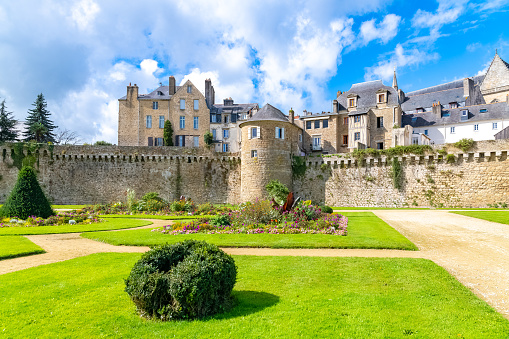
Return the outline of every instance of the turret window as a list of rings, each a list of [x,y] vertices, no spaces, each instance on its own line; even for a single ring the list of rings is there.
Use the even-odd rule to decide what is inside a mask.
[[[275,138],[280,139],[284,139],[285,137],[284,128],[276,127],[275,130]]]
[[[260,127],[251,127],[250,129],[249,127],[249,132],[248,139],[253,139],[260,138]]]
[[[257,158],[257,150],[251,150],[251,157],[253,158]]]

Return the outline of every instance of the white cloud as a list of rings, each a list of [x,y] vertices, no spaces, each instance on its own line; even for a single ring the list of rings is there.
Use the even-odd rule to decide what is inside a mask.
[[[360,29],[360,36],[363,40],[364,45],[367,45],[370,41],[374,40],[379,39],[385,44],[390,40],[396,36],[398,31],[398,27],[401,21],[401,17],[393,14],[387,14],[381,22],[377,25],[375,19],[370,20],[362,23]]]
[[[74,22],[80,30],[84,30],[88,29],[93,22],[95,18],[100,11],[100,6],[92,0],[81,0],[74,5],[71,9],[71,17]]]

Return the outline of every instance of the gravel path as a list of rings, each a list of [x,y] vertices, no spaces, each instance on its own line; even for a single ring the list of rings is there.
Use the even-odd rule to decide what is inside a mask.
[[[451,273],[463,284],[509,319],[509,226],[436,210],[373,210],[374,213],[400,232],[419,247],[420,251],[382,250],[368,249],[280,249],[258,248],[223,248],[227,253],[237,255],[295,256],[354,257],[402,257],[431,259]],[[48,253],[0,261],[0,275],[31,267],[72,259],[78,257],[101,252],[146,252],[149,247],[127,246],[115,246],[80,237],[78,232],[68,234],[36,235],[25,236],[30,240],[44,249]],[[151,220],[154,224],[140,228],[151,228],[169,224],[171,221],[159,220]]]

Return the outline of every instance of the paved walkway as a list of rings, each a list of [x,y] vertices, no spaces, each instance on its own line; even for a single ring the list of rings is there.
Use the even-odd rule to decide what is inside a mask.
[[[373,210],[374,213],[400,232],[419,247],[420,251],[380,250],[366,249],[280,249],[258,248],[223,248],[227,253],[237,255],[305,256],[344,257],[350,256],[363,257],[394,257],[427,258],[442,266],[477,295],[485,300],[509,320],[509,226],[441,211],[427,210]],[[99,252],[145,252],[149,247],[123,246],[115,246],[80,237],[78,232],[69,234],[39,235],[25,236],[30,240],[44,249],[48,253],[0,261],[0,275],[27,268],[66,260]],[[152,220],[154,224],[142,228],[158,227],[170,223],[163,220]]]

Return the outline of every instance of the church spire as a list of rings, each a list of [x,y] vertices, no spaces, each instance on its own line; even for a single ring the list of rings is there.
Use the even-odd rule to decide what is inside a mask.
[[[391,86],[397,91],[398,89],[397,79],[396,74],[396,67],[394,67],[393,85]]]

